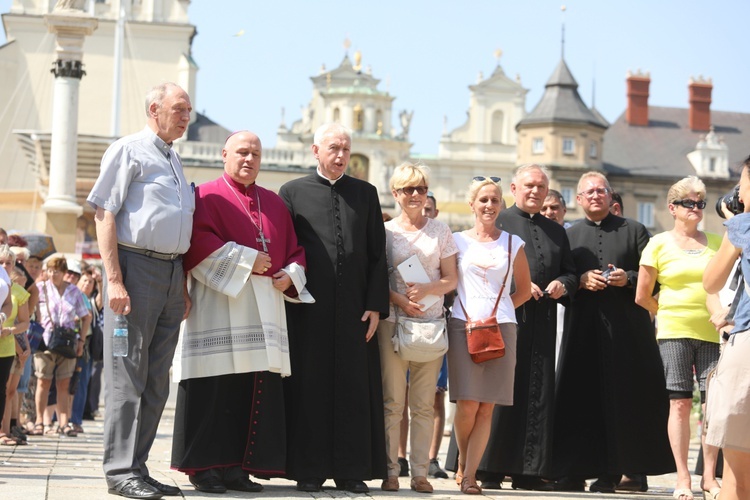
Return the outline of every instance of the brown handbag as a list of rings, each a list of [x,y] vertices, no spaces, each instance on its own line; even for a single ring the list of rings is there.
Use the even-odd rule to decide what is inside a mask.
[[[497,322],[496,315],[500,300],[504,291],[511,266],[512,266],[511,255],[512,238],[509,232],[508,237],[508,267],[491,315],[490,317],[482,320],[472,321],[459,298],[459,303],[466,319],[465,327],[468,350],[473,362],[480,363],[493,359],[500,358],[505,355],[505,345],[499,325]]]

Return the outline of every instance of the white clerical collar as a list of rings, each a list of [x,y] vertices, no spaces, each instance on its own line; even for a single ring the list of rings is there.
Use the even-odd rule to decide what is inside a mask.
[[[344,176],[343,172],[342,175],[337,178],[332,180],[323,175],[320,170],[320,167],[317,167],[316,171],[319,176],[327,181],[332,185],[333,185]]]

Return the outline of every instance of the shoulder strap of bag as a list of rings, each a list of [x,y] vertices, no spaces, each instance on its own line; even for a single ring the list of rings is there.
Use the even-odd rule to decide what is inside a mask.
[[[500,289],[492,312],[490,316],[493,317],[495,316],[499,305],[499,302],[505,289],[510,269],[513,263],[511,259],[512,259],[511,250],[512,252],[512,235],[508,232],[508,264],[501,288]],[[459,304],[465,317],[467,322],[472,322],[464,307],[459,296]]]
[[[53,324],[53,327],[56,326],[49,307],[49,301],[47,289],[48,284],[46,280],[43,287],[45,298],[45,304],[50,320]]]

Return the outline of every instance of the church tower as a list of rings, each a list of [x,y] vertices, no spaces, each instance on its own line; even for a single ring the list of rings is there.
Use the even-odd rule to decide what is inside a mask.
[[[550,187],[560,190],[568,205],[569,217],[576,217],[575,198],[577,183],[581,174],[590,170],[603,170],[602,154],[603,136],[609,124],[595,108],[589,108],[583,101],[578,92],[578,85],[565,61],[561,59],[545,86],[545,92],[537,105],[516,127],[518,134],[518,164],[537,163],[546,165],[551,171]]]
[[[319,74],[310,78],[313,84],[312,97],[309,103],[302,111],[302,117],[287,128],[283,122],[278,129],[276,149],[304,150],[310,159],[306,164],[315,165],[315,161],[310,150],[315,130],[324,123],[337,122],[349,127],[353,133],[351,158],[347,174],[367,181],[376,186],[383,206],[392,206],[394,202],[387,185],[393,169],[409,157],[410,144],[408,138],[412,113],[403,110],[399,115],[401,130],[397,131],[392,128],[392,105],[395,98],[386,91],[378,89],[380,80],[374,77],[369,67],[363,71],[361,61],[361,55],[358,51],[354,56],[354,64],[346,54],[338,67],[329,71],[322,67]]]

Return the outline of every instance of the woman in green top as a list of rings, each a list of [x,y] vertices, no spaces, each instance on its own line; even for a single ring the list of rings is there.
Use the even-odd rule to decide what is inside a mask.
[[[702,284],[703,271],[721,244],[721,236],[700,231],[698,227],[703,218],[706,190],[704,183],[698,177],[690,176],[674,184],[668,192],[668,208],[674,219],[674,229],[657,235],[650,240],[641,256],[636,297],[636,302],[657,317],[657,337],[664,367],[670,401],[668,432],[678,476],[674,497],[679,500],[693,500],[691,479],[687,464],[690,435],[689,415],[692,407],[693,373],[697,374],[702,403],[705,403],[705,380],[710,371],[714,369],[719,357],[719,337],[711,322],[706,305],[707,295]],[[703,449],[705,464],[701,487],[707,493],[718,488],[715,472],[718,449],[704,444]],[[652,295],[657,281],[660,285],[658,300]]]

